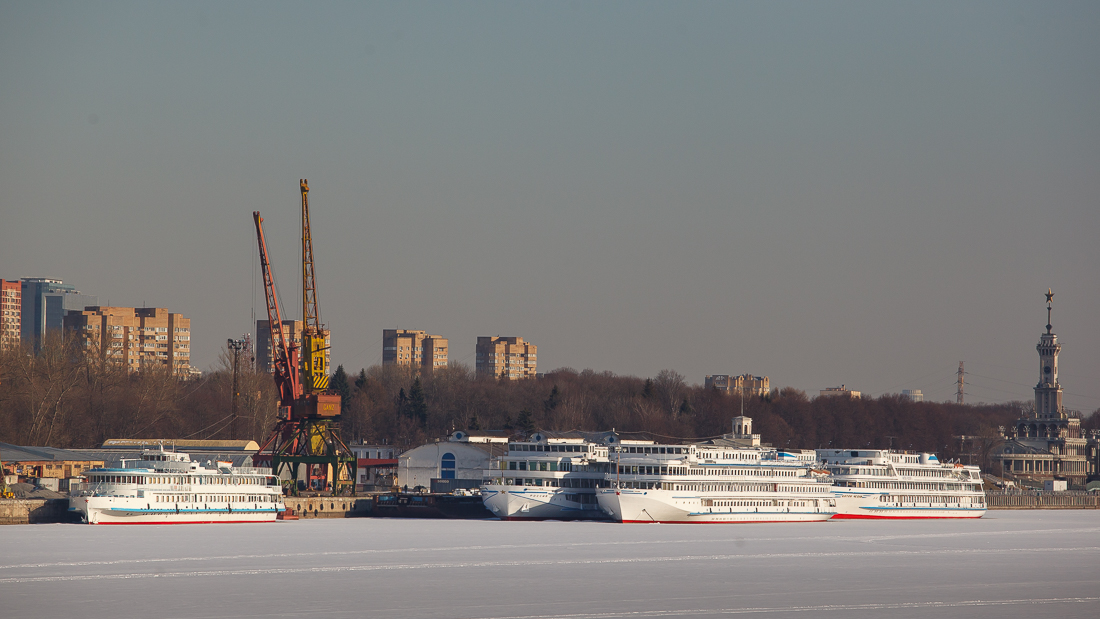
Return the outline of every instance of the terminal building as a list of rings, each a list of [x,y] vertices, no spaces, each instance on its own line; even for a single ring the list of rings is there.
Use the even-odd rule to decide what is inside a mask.
[[[1088,456],[1088,440],[1082,432],[1079,415],[1066,410],[1062,402],[1063,390],[1058,378],[1058,358],[1061,347],[1056,334],[1052,333],[1051,316],[1053,293],[1048,289],[1047,298],[1048,322],[1036,348],[1039,358],[1039,380],[1034,389],[1034,410],[1017,420],[1013,426],[1005,430],[1005,443],[995,462],[999,460],[1002,476],[1038,482],[1056,479],[1065,480],[1075,485],[1083,485],[1089,475]]]
[[[509,434],[504,432],[459,430],[445,439],[419,446],[403,453],[398,457],[397,476],[398,486],[403,490],[414,490],[418,489],[448,492],[456,488],[475,488],[479,486],[492,459],[505,454],[508,448]]]

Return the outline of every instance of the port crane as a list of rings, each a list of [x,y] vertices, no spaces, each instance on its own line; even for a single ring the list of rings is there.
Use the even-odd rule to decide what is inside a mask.
[[[308,184],[304,178],[301,182],[302,202],[303,277],[303,329],[301,341],[306,355],[303,363],[299,347],[284,329],[263,229],[263,219],[258,211],[253,213],[257,235],[267,311],[273,362],[273,375],[279,394],[279,414],[275,428],[253,458],[258,465],[269,465],[279,477],[286,469],[294,482],[289,492],[296,493],[302,465],[306,466],[305,480],[308,488],[330,491],[336,494],[347,492],[354,495],[356,460],[353,453],[341,439],[338,424],[341,411],[341,396],[327,390],[327,353],[329,334],[320,323],[317,308],[312,246],[308,210]]]
[[[303,288],[302,300],[303,327],[301,341],[305,356],[302,366],[303,373],[302,380],[304,392],[325,391],[328,387],[329,375],[328,370],[327,355],[330,333],[321,325],[317,299],[308,197],[309,189],[307,179],[300,180],[301,200]]]

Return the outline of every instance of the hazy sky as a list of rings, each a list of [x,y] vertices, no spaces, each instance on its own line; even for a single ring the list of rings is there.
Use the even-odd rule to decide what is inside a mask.
[[[648,377],[671,368],[700,384],[708,373],[752,373],[811,392],[842,384],[874,395],[918,387],[932,400],[954,399],[956,365],[967,362],[969,402],[1030,399],[1039,369],[1035,346],[1046,322],[1043,292],[1053,287],[1066,405],[1087,412],[1100,407],[1100,115],[1100,4],[1093,2],[738,3],[733,2],[632,2],[297,3],[1,2],[0,13],[0,278],[57,277],[112,305],[166,307],[192,319],[194,365],[213,368],[227,338],[241,336],[264,311],[251,213],[262,212],[286,314],[300,315],[299,178],[309,178],[320,310],[334,335],[333,362],[353,371],[380,362],[383,328],[423,329],[451,339],[451,358],[471,365],[477,335],[519,335],[538,344],[541,371],[564,366]]]

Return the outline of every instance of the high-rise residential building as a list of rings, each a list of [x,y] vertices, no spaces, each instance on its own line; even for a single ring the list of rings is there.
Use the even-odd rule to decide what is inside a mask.
[[[901,395],[903,398],[913,402],[924,402],[924,397],[921,389],[905,389],[901,391]]]
[[[429,371],[447,366],[449,343],[447,339],[437,335],[431,335],[424,331],[397,329],[384,329],[383,334],[383,365],[405,365]]]
[[[177,313],[171,313],[165,308],[142,308],[91,306],[81,311],[70,311],[64,318],[65,332],[81,339],[87,349],[98,349],[98,353],[105,359],[125,366],[131,371],[138,371],[148,367],[168,367],[173,374],[183,377],[190,377],[190,320]]]
[[[44,278],[22,278],[21,283],[21,336],[23,341],[32,345],[35,351],[40,350],[43,339],[48,331],[60,331],[63,327],[65,317],[68,312],[98,305],[98,297],[83,295],[72,286],[59,280]]]
[[[21,283],[17,281],[9,281],[0,279],[0,307],[2,307],[2,314],[0,314],[0,351],[19,348],[21,340],[21,316],[22,312],[21,297]]]
[[[256,320],[256,367],[258,372],[273,372],[273,348],[271,339],[270,320]],[[299,358],[301,358],[301,338],[303,322],[296,320],[284,320],[280,331],[281,337],[286,338],[288,345],[295,345],[299,347]]]
[[[705,388],[728,392],[742,392],[746,395],[763,396],[770,394],[770,382],[768,376],[754,376],[749,373],[737,376],[725,375],[709,375],[705,377]]]
[[[537,346],[518,337],[478,336],[476,348],[476,373],[511,379],[536,378]]]

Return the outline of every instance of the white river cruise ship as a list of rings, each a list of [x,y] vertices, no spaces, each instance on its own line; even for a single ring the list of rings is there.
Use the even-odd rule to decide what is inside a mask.
[[[832,476],[837,504],[836,519],[909,519],[932,518],[980,518],[986,511],[985,496],[979,466],[941,463],[935,454],[901,452],[889,450],[859,450],[817,449],[817,457]]]
[[[597,488],[607,485],[606,475],[609,469],[608,446],[617,444],[619,438],[612,432],[600,434],[537,432],[527,440],[510,442],[506,454],[493,460],[491,469],[486,470],[480,490],[485,506],[502,520],[539,520],[552,519],[571,520],[606,519],[607,515],[599,509],[595,495]]]
[[[760,445],[760,437],[751,433],[751,419],[743,416],[734,419],[734,432],[719,439],[684,445],[618,446],[611,456],[612,470],[607,477],[609,487],[597,491],[598,504],[613,519],[621,522],[714,523],[824,521],[831,518],[836,509],[830,481],[825,473],[815,468],[813,451],[781,451]]]
[[[268,468],[232,467],[229,462],[205,463],[192,462],[188,454],[161,449],[143,449],[139,460],[122,460],[122,468],[100,468],[86,470],[83,483],[73,485],[69,510],[79,513],[83,521],[90,524],[157,524],[273,521],[285,508],[279,483]]]

